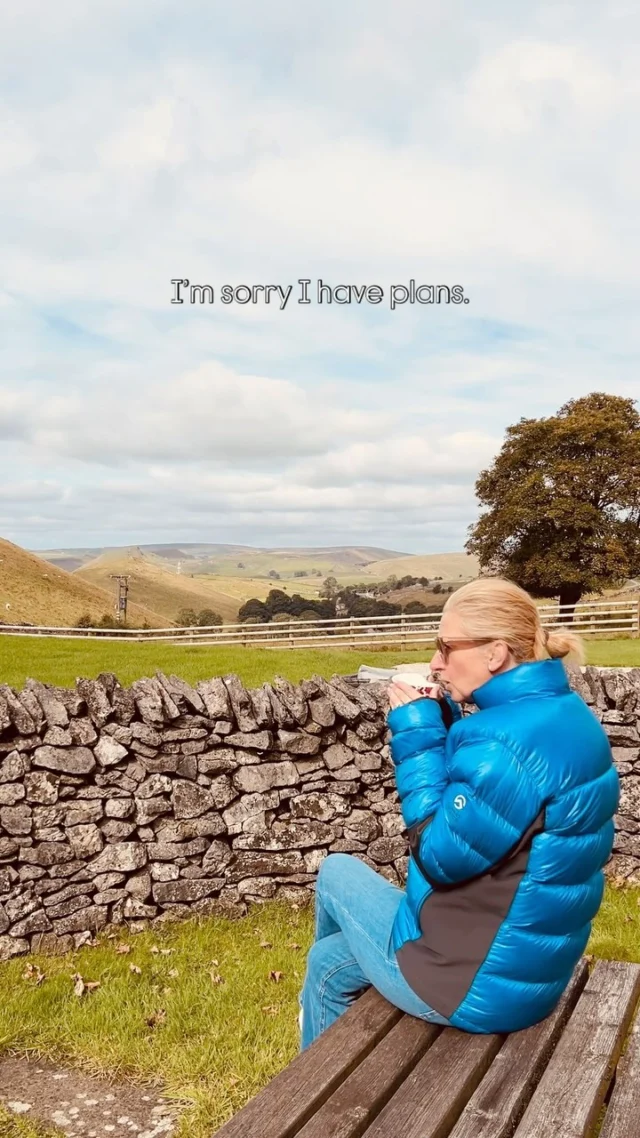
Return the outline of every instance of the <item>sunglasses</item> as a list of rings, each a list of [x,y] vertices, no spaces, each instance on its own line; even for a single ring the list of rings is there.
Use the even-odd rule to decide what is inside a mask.
[[[449,641],[445,641],[438,637],[435,642],[437,650],[441,657],[445,666],[448,662],[451,651],[481,645],[492,643],[495,638],[471,639],[458,639]]]

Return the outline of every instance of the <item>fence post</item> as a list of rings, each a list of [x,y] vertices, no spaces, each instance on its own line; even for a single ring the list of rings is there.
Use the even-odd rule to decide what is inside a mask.
[[[401,644],[403,649],[406,649],[406,618],[404,613],[402,613],[400,622],[401,628]]]
[[[355,647],[354,639],[355,635],[354,629],[355,625],[353,618],[350,618],[349,625],[349,635],[350,647]]]
[[[636,638],[640,637],[640,595],[637,602],[636,625],[635,632],[632,632],[632,637]]]

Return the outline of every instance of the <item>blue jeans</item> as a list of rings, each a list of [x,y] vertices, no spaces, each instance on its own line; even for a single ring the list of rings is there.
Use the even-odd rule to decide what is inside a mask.
[[[306,976],[300,997],[301,1013],[301,1051],[308,1046],[345,1011],[364,990],[372,985],[391,1003],[405,1012],[430,1023],[447,1025],[448,1021],[422,1001],[409,986],[400,971],[392,945],[392,929],[403,892],[354,856],[339,853],[329,855],[321,865],[316,884],[315,939],[308,956]]]

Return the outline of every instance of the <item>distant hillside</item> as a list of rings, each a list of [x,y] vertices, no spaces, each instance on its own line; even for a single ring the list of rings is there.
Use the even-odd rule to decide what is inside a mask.
[[[365,576],[381,581],[394,574],[399,578],[406,575],[423,576],[430,578],[441,577],[444,582],[459,583],[476,578],[479,574],[480,568],[478,559],[467,553],[448,553],[399,557],[393,559],[381,560],[368,564],[363,572]]]
[[[266,577],[272,569],[285,578],[294,578],[296,572],[316,573],[336,576],[357,575],[363,567],[380,560],[406,556],[398,551],[367,547],[261,548],[207,543],[161,544],[135,546],[141,555],[165,563],[173,572],[179,563],[183,572],[231,577]],[[126,557],[129,551],[128,547],[85,549],[64,549],[37,551],[38,555],[51,563],[70,570],[84,568],[104,555]]]
[[[113,581],[107,581],[105,589],[98,587],[56,567],[10,542],[0,539],[0,620],[7,624],[24,622],[42,625],[74,626],[79,618],[86,614],[96,620],[106,615],[115,615],[115,602],[116,594]],[[156,628],[163,623],[162,618],[148,607],[133,605],[129,606],[128,623],[142,625],[145,621]]]
[[[258,580],[242,578],[190,575],[188,565],[182,565],[180,574],[175,564],[169,564],[157,555],[143,552],[139,546],[126,550],[114,550],[103,554],[75,572],[72,577],[103,587],[112,572],[129,575],[129,596],[132,601],[152,607],[154,611],[163,615],[165,621],[175,622],[181,608],[191,608],[198,612],[206,607],[218,612],[226,622],[236,622],[240,605],[252,596],[263,600],[272,587],[282,587],[283,583],[265,578]],[[303,579],[285,583],[289,592],[299,592],[306,596],[316,596],[321,581],[308,582]]]

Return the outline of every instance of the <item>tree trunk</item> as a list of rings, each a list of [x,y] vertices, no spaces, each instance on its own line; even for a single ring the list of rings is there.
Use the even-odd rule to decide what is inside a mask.
[[[560,611],[558,619],[559,623],[572,623],[575,615],[575,607],[580,600],[583,590],[581,584],[566,584],[561,586],[559,599]],[[566,608],[563,606],[571,606]]]

